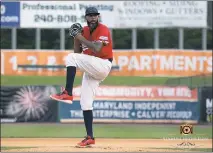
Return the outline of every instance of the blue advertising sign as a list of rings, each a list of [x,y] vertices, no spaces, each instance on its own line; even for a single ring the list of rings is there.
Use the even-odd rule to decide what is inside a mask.
[[[20,2],[1,2],[1,27],[19,27],[20,25]]]
[[[178,123],[187,121],[195,123],[199,120],[200,113],[199,112],[199,102],[181,101],[121,101],[102,100],[98,100],[94,102],[93,106],[94,108],[93,114],[94,116],[94,120],[100,120],[104,122],[105,120],[113,122],[117,120],[117,121],[121,122],[125,120],[125,122],[130,121],[134,121],[143,123],[152,122],[172,123],[176,122]],[[74,103],[72,104],[60,103],[59,108],[60,106],[59,113],[61,122],[71,122],[74,120],[83,119],[83,114],[80,105],[80,101],[74,101]]]

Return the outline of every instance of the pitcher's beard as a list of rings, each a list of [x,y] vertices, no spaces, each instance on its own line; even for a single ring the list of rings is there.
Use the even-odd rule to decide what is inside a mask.
[[[94,23],[91,23],[87,22],[88,25],[90,29],[90,32],[92,32],[96,29],[98,25],[98,21]]]

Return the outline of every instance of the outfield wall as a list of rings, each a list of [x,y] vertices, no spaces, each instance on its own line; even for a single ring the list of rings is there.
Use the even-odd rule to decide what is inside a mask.
[[[172,49],[164,50],[154,50],[115,50],[114,55],[113,66],[117,66],[120,68],[116,71],[112,71],[109,75],[122,76],[168,76],[173,77],[177,76],[180,77],[200,75],[207,75],[212,73],[212,51],[190,50],[176,50]],[[68,53],[73,51],[49,50],[1,50],[1,75],[31,75],[54,76],[64,76],[66,72],[65,69],[59,69],[47,68],[49,69],[40,68],[34,69],[30,68],[24,69],[19,67],[19,65],[65,65],[65,61]],[[78,70],[77,75],[82,75]]]
[[[212,117],[212,106],[212,95],[206,94],[209,96],[203,95],[207,90],[207,89],[199,94],[198,90],[202,90],[204,89],[190,89],[184,86],[171,87],[167,86],[142,86],[136,87],[114,86],[100,86],[96,93],[96,98],[93,105],[94,109],[93,116],[94,114],[94,122],[109,123],[198,123],[201,121],[207,122],[212,122],[212,120],[208,120],[207,117]],[[60,103],[49,98],[49,94],[58,92],[61,88],[58,86],[20,86],[18,87],[1,87],[1,122],[50,122],[73,123],[83,123],[83,117],[79,101],[81,92],[80,91],[80,87],[75,87],[73,91],[74,99],[73,104]],[[210,88],[208,88],[208,89],[210,93]]]

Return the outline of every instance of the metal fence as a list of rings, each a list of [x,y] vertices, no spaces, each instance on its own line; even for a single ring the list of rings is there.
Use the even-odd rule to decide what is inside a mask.
[[[160,39],[159,41],[160,33],[161,28],[156,28],[152,30],[154,30],[153,41],[154,39],[153,47],[151,48],[156,49],[160,49]],[[17,28],[11,28],[11,49],[17,49],[17,41],[18,37],[17,32]],[[178,49],[184,49],[184,32],[185,28],[179,28],[178,31]],[[35,30],[35,49],[41,49],[41,30],[43,29],[38,28],[36,29]],[[138,49],[137,46],[137,29],[131,29],[131,43],[132,41],[131,48],[133,50]],[[208,29],[206,28],[202,28],[201,42],[202,46],[202,50],[207,50],[207,33]],[[65,48],[65,30],[66,29],[62,28],[60,30],[60,50],[64,50]],[[113,33],[114,29],[109,29],[111,30],[111,34],[113,35]],[[113,40],[113,37],[112,38]]]

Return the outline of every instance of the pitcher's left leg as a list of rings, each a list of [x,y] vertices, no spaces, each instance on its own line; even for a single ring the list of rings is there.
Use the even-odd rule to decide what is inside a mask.
[[[95,92],[99,85],[100,81],[100,80],[95,79],[86,73],[84,73],[82,82],[81,93],[81,97],[80,102],[81,108],[83,111],[84,121],[87,134],[87,135],[84,140],[82,140],[79,144],[78,142],[78,147],[86,147],[92,145],[90,144],[95,144],[95,139],[93,133],[93,103],[95,95]]]

